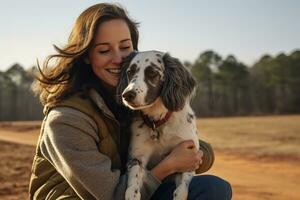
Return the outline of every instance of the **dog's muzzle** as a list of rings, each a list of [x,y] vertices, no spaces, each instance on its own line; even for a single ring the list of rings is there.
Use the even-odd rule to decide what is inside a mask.
[[[135,91],[131,90],[127,91],[126,92],[122,94],[123,99],[127,101],[129,103],[130,103],[135,99],[136,95],[137,95]]]

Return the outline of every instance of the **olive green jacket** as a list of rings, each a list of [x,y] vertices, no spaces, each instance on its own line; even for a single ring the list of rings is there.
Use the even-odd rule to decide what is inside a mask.
[[[30,199],[44,199],[48,200],[61,199],[99,199],[103,200],[118,199],[124,199],[127,181],[127,175],[121,175],[120,171],[121,165],[120,157],[118,151],[120,140],[119,134],[121,132],[119,124],[105,104],[102,98],[95,90],[90,90],[90,98],[83,98],[79,95],[75,95],[57,104],[46,105],[44,109],[45,117],[43,122],[35,156],[32,167],[32,172],[29,191],[30,195]],[[145,181],[141,191],[143,198],[150,198],[160,184],[160,181],[155,178],[148,170]],[[200,173],[208,170],[212,165],[214,158],[212,149],[207,143],[201,142],[201,147],[204,152],[203,163],[198,170]]]

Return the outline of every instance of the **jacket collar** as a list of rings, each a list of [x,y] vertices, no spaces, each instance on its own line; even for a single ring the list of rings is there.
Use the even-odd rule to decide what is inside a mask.
[[[100,110],[104,112],[103,113],[114,119],[116,119],[114,115],[109,109],[105,103],[104,99],[101,96],[95,89],[91,89],[89,92],[89,95],[90,97]]]

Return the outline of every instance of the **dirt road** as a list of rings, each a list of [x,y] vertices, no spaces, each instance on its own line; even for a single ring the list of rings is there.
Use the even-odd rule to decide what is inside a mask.
[[[12,131],[0,131],[0,140],[14,143],[35,146],[37,141],[38,135],[38,133],[29,133],[24,134],[16,133]]]

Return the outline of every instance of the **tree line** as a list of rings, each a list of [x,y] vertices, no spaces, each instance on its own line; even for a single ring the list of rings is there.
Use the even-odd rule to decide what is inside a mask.
[[[197,89],[194,97],[192,101],[192,106],[195,111],[197,116],[229,116],[252,115],[289,114],[300,113],[300,50],[296,50],[289,55],[282,53],[274,57],[268,55],[264,55],[255,63],[251,66],[247,66],[236,59],[234,55],[230,55],[223,59],[219,54],[210,50],[202,53],[199,56],[193,63],[185,61],[184,65],[190,68],[193,75],[197,81]],[[0,73],[0,121],[29,120],[38,120],[42,119],[42,106],[31,90],[31,85],[33,81],[32,72],[36,67],[26,70],[18,64],[14,64],[6,71]]]
[[[195,111],[198,116],[225,116],[248,115],[290,114],[300,113],[300,50],[296,50],[289,55],[282,53],[274,57],[268,55],[264,55],[252,66],[247,66],[236,59],[233,55],[229,55],[224,59],[214,51],[207,51],[203,53],[196,59],[194,63],[190,63],[186,62],[185,65],[190,67],[192,72],[198,83],[196,94],[192,104]]]
[[[9,121],[32,120],[38,120],[42,119],[42,107],[38,100],[34,95],[31,89],[31,85],[33,81],[33,77],[31,75],[31,70],[35,69],[33,67],[27,71],[21,66],[18,64],[13,64],[7,71],[3,72],[0,71],[0,121]]]

